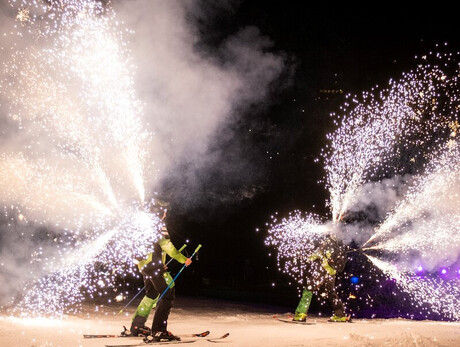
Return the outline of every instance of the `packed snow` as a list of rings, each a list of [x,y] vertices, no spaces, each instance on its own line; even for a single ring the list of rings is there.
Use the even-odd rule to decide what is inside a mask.
[[[313,325],[302,325],[280,322],[274,317],[286,317],[291,314],[284,307],[263,305],[197,297],[180,297],[176,299],[168,321],[168,329],[177,335],[186,335],[210,330],[209,339],[229,333],[228,337],[213,343],[203,338],[195,338],[194,346],[211,346],[216,343],[231,346],[418,346],[460,346],[460,322],[420,321],[404,319],[355,319],[350,323],[332,323],[327,321],[328,317],[313,315],[309,315],[309,320],[317,323]],[[77,315],[67,316],[61,319],[41,318],[20,319],[4,316],[0,317],[0,347],[102,347],[106,345],[137,344],[142,342],[141,337],[84,339],[82,334],[119,334],[125,326],[129,327],[131,316],[137,304],[133,303],[122,314],[118,313],[123,305],[115,304],[96,308],[95,305],[85,304],[83,312]],[[183,336],[183,341],[192,338]],[[152,315],[147,323],[151,324]]]

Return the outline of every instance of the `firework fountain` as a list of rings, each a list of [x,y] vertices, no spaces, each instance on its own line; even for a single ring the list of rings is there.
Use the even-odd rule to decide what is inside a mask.
[[[433,313],[448,319],[460,320],[458,278],[431,276],[417,276],[417,269],[423,268],[433,272],[441,266],[447,267],[457,262],[460,251],[460,187],[458,124],[459,92],[459,73],[458,54],[433,52],[419,58],[415,70],[406,73],[397,81],[391,80],[387,89],[376,88],[359,96],[347,96],[347,101],[341,108],[341,115],[334,114],[338,128],[327,136],[328,144],[322,153],[326,171],[326,186],[330,194],[329,206],[332,220],[297,211],[280,221],[273,217],[265,244],[276,247],[279,270],[292,276],[301,285],[304,274],[302,270],[314,250],[315,241],[329,234],[335,234],[346,244],[354,243],[376,268],[388,278],[396,281],[397,286],[410,296],[413,305],[426,317]],[[369,206],[380,211],[380,219],[371,223],[364,217]],[[352,215],[361,217],[352,219]]]
[[[3,209],[0,225],[0,280],[5,283],[0,289],[0,305],[18,308],[24,314],[61,314],[80,309],[83,298],[122,299],[127,290],[119,283],[127,276],[139,276],[132,261],[136,256],[147,254],[158,235],[152,232],[161,226],[160,220],[143,208],[153,198],[162,179],[180,177],[180,185],[171,195],[187,190],[177,199],[183,201],[197,189],[196,170],[209,166],[209,151],[216,130],[223,132],[223,123],[230,122],[234,112],[265,97],[270,83],[284,70],[284,58],[265,51],[271,43],[252,28],[230,35],[222,45],[220,53],[230,55],[227,63],[224,56],[215,59],[197,49],[198,34],[187,16],[190,4],[172,0],[157,2],[139,0],[113,3],[103,0],[5,0],[0,13],[0,22],[3,30],[0,47],[0,199]]]
[[[113,10],[101,2],[68,0],[46,2],[24,1],[11,1],[12,8],[17,11],[14,38],[9,57],[3,64],[3,77],[1,81],[2,102],[8,113],[2,120],[12,132],[3,135],[2,143],[0,184],[5,217],[10,223],[10,233],[21,232],[20,243],[33,242],[39,244],[28,257],[29,271],[22,296],[14,307],[20,308],[23,314],[60,314],[78,309],[84,297],[102,296],[113,291],[118,298],[124,298],[115,281],[121,276],[134,275],[133,259],[151,252],[151,248],[158,235],[151,232],[162,226],[158,217],[143,209],[146,196],[146,187],[151,187],[157,171],[148,150],[152,143],[153,134],[147,130],[142,120],[143,106],[135,94],[133,78],[135,70],[130,53],[126,46],[126,36],[131,33],[117,21]],[[9,269],[12,265],[22,272],[22,267],[10,263],[1,265]]]
[[[152,136],[142,124],[142,104],[136,97],[133,86],[134,69],[127,48],[122,44],[127,33],[116,20],[113,11],[100,2],[68,0],[44,2],[26,1],[11,1],[11,8],[17,11],[14,38],[9,57],[3,64],[3,77],[0,84],[3,107],[8,107],[8,114],[1,120],[15,131],[3,135],[2,143],[0,184],[5,218],[10,221],[10,232],[16,232],[15,225],[19,223],[25,239],[31,239],[38,243],[44,239],[51,240],[52,248],[42,242],[30,256],[30,274],[18,306],[26,313],[62,313],[73,309],[86,296],[101,295],[114,288],[116,277],[132,271],[132,258],[146,253],[158,236],[148,230],[156,230],[160,225],[160,220],[143,209],[145,197],[146,173],[154,177],[153,159],[147,155]]]

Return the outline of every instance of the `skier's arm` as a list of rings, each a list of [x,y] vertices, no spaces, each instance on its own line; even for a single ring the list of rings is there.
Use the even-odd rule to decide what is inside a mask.
[[[322,264],[321,264],[323,268],[327,271],[329,275],[334,276],[336,274],[336,270],[329,264],[328,259],[329,258],[325,257],[323,258],[322,259]]]
[[[329,264],[330,257],[330,253],[326,252],[326,254],[319,253],[315,253],[313,254],[309,257],[309,261],[316,261],[314,260],[320,259],[321,261],[321,266],[332,276],[336,274],[336,270]]]
[[[162,251],[169,255],[170,257],[183,264],[190,265],[191,261],[191,260],[178,251],[169,238],[161,238],[158,243],[161,247]]]

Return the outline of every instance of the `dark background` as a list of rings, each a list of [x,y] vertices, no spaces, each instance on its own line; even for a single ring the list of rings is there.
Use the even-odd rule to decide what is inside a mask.
[[[404,8],[399,5],[376,3],[358,7],[346,6],[338,7],[332,3],[310,5],[303,1],[269,1],[250,0],[229,3],[225,6],[203,0],[209,14],[199,25],[202,40],[199,44],[211,51],[230,34],[245,26],[255,26],[273,41],[273,52],[285,55],[289,72],[273,84],[269,100],[249,110],[250,115],[234,125],[235,136],[220,144],[223,148],[237,143],[247,150],[264,173],[263,177],[245,184],[232,183],[216,169],[203,184],[202,194],[207,197],[207,204],[184,210],[172,197],[172,210],[168,221],[172,239],[178,248],[187,241],[189,255],[199,243],[203,247],[193,265],[184,272],[177,286],[177,295],[201,295],[248,302],[282,305],[294,309],[298,299],[296,286],[289,285],[290,278],[277,270],[274,252],[265,246],[266,224],[274,213],[284,216],[296,209],[316,213],[327,218],[331,216],[325,205],[328,195],[322,182],[324,172],[319,153],[326,143],[326,134],[334,129],[330,113],[337,112],[347,93],[358,94],[378,85],[385,86],[391,78],[398,78],[402,72],[415,68],[414,57],[435,50],[456,50],[458,46],[456,12],[452,7],[438,3],[429,7],[419,4]],[[401,308],[389,309],[394,304],[384,292],[394,291],[394,284],[390,280],[375,297],[381,297],[380,309],[384,316],[397,315]],[[257,192],[250,197],[236,200],[222,198],[230,191],[252,189]],[[362,266],[363,259],[351,259],[355,264],[348,267],[348,274],[372,270]],[[342,279],[344,289],[342,295],[348,296],[349,276]],[[247,128],[255,129],[248,136]],[[364,305],[360,312],[366,316]],[[235,160],[223,157],[224,161]],[[323,93],[330,89],[334,93]]]

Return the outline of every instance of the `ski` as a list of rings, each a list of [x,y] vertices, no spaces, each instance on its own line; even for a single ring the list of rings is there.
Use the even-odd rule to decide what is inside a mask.
[[[84,333],[83,338],[87,339],[92,338],[111,338],[126,337],[126,335],[119,335],[111,334],[113,335],[105,334],[85,334]]]
[[[186,337],[188,336],[195,337],[205,337],[209,335],[210,333],[210,331],[203,331],[205,332],[192,334],[186,335],[181,335]]]
[[[228,337],[229,335],[229,333],[225,333],[225,334],[219,337],[213,338],[208,338],[204,340],[206,340],[210,342],[216,342],[223,339]]]
[[[227,333],[223,335],[218,337],[201,339],[203,338],[201,338],[192,340],[177,341],[164,341],[158,342],[153,340],[149,340],[147,342],[145,338],[144,340],[145,344],[158,344],[162,342],[171,343],[189,343],[201,340],[205,340],[211,342],[216,342],[225,338],[229,336],[229,333]],[[196,337],[205,337],[209,335],[209,331],[207,331],[200,334],[185,335],[181,335],[181,337],[191,337],[189,336]]]
[[[132,336],[130,331],[124,326],[123,325],[124,330],[119,334],[84,334],[83,337],[87,339],[92,338],[112,338],[131,337],[145,337],[147,333],[147,331],[146,330],[144,334],[140,334],[137,336]],[[148,334],[150,334],[150,330],[149,329]]]
[[[198,341],[198,340],[194,339],[196,340],[184,340],[162,341],[144,342],[139,343],[135,344],[125,344],[107,345],[106,343],[105,347],[133,347],[138,346],[157,345],[176,344],[188,343],[192,343]]]
[[[142,334],[143,335],[133,336],[131,335],[126,333],[127,329],[125,327],[125,331],[124,331],[120,334],[84,334],[83,337],[87,339],[92,338],[113,338],[132,337],[132,338],[139,337],[146,337],[146,335]],[[181,335],[184,337],[205,337],[209,335],[211,333],[208,331],[204,331],[204,332],[185,335]]]
[[[303,325],[313,325],[317,324],[315,322],[307,321],[301,322],[303,321],[295,321],[291,319],[285,318],[275,318],[279,321],[286,323],[296,324]]]
[[[133,347],[137,346],[158,345],[176,344],[189,343],[193,343],[197,341],[205,340],[211,342],[217,342],[228,337],[230,333],[227,333],[221,336],[213,338],[207,338],[203,339],[201,338],[190,340],[183,340],[161,341],[145,341],[135,344],[118,344],[114,345],[106,344],[105,347]],[[197,334],[181,335],[181,337],[205,337],[209,335],[209,331]]]
[[[211,342],[217,342],[220,340],[227,338],[229,335],[229,333],[227,333],[223,335],[218,337],[201,339],[202,338],[190,340],[172,341],[163,341],[159,342],[155,341],[145,341],[145,339],[144,338],[144,343],[148,345],[153,344],[161,344],[166,343],[164,344],[184,343],[190,343],[198,341],[205,340]],[[207,336],[210,332],[206,332],[208,333],[207,335],[197,334],[193,335],[196,337],[203,337]],[[181,337],[189,336],[191,335],[181,335]]]
[[[327,322],[340,323],[352,323],[352,319],[351,315],[347,315],[346,317],[347,317],[346,321],[337,321],[330,319],[327,320]]]
[[[289,316],[285,318],[283,317],[279,317],[275,315],[276,316],[272,317],[279,321],[286,323],[296,324],[303,325],[315,325],[316,323],[316,322],[308,320],[306,321],[295,321],[292,316]]]

